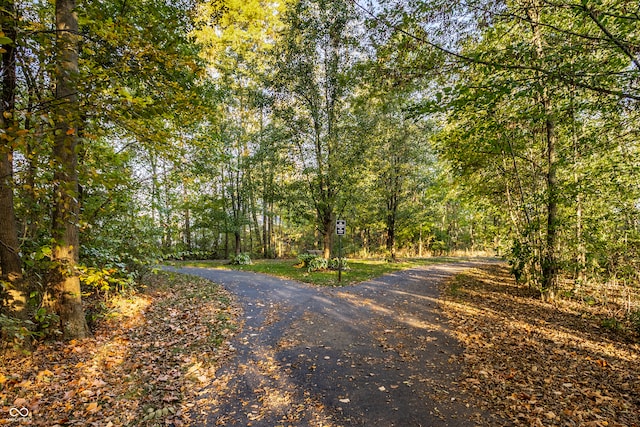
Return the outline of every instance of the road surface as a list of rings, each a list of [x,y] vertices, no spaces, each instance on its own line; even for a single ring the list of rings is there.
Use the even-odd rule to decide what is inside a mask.
[[[474,426],[481,415],[467,404],[457,389],[460,373],[458,358],[462,350],[448,329],[438,305],[439,285],[449,277],[477,264],[469,263],[435,265],[397,272],[361,284],[339,288],[319,287],[255,273],[217,269],[190,268],[172,269],[178,272],[200,276],[222,285],[237,297],[244,310],[244,325],[232,344],[237,350],[233,359],[216,373],[216,380],[202,390],[203,399],[214,405],[194,406],[194,414],[207,426],[415,426]]]

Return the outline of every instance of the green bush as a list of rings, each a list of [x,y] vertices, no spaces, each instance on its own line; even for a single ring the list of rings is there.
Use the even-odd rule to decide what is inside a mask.
[[[317,258],[319,256],[315,255],[306,253],[305,254],[301,254],[297,257],[300,262],[303,263],[303,268],[309,268],[309,264],[312,260]]]
[[[330,260],[329,264],[329,268],[333,270],[337,270],[340,269],[344,271],[348,270],[349,268],[347,264],[347,259],[343,257],[344,258],[337,258],[337,257]]]
[[[329,264],[327,259],[318,256],[314,256],[314,258],[309,261],[307,269],[310,272],[315,271],[324,270],[328,269]]]
[[[340,266],[343,271],[349,269],[347,265],[347,259],[343,257],[344,258],[334,258],[330,260],[325,259],[321,256],[310,254],[298,254],[298,260],[303,264],[303,268],[306,268],[308,272],[324,270],[330,269],[333,270],[338,270]]]
[[[230,260],[232,265],[251,265],[252,261],[249,254],[247,253],[240,253],[240,254],[233,256],[232,256]]]
[[[48,311],[42,306],[34,314],[33,321],[28,319],[20,319],[10,316],[4,314],[0,314],[0,336],[5,343],[13,343],[15,348],[22,348],[25,343],[28,345],[31,341],[47,337],[54,336],[60,333],[57,327],[60,318],[55,314]]]

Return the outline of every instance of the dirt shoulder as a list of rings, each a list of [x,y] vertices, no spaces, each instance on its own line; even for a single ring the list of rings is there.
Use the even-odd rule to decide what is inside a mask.
[[[534,298],[526,287],[517,287],[504,266],[492,266],[487,268],[469,270],[450,281],[444,289],[446,299],[443,306],[456,337],[464,347],[464,352],[457,357],[464,370],[461,386],[475,398],[475,405],[490,414],[488,425],[564,426],[640,426],[640,345],[636,336],[616,333],[606,328],[587,311],[567,301],[558,301],[553,305]]]

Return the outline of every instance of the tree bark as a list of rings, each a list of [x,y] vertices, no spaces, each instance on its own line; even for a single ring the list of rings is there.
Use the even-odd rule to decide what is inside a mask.
[[[547,175],[547,228],[546,251],[542,264],[543,282],[543,291],[549,292],[549,297],[553,299],[556,286],[557,276],[557,257],[556,248],[557,226],[557,215],[558,211],[557,198],[557,164],[556,143],[555,124],[552,118],[547,118],[546,123],[547,155],[548,166]],[[548,104],[545,104],[545,112],[549,115]]]
[[[1,29],[5,36],[15,42],[3,46],[1,67],[2,83],[2,91],[0,103],[0,128],[3,132],[0,139],[0,268],[3,279],[7,280],[10,284],[8,291],[10,298],[10,312],[19,317],[25,317],[27,305],[27,295],[22,278],[22,268],[19,250],[18,225],[15,217],[13,187],[13,143],[17,129],[17,124],[14,117],[16,80],[15,43],[17,19],[14,1],[2,1],[0,11]]]
[[[323,255],[325,259],[331,259],[331,251],[333,242],[334,220],[334,216],[332,211],[329,207],[323,211],[321,215],[322,223],[322,227],[321,234],[322,232]]]
[[[53,234],[56,244],[52,259],[57,265],[57,271],[52,274],[50,285],[54,306],[59,318],[64,339],[76,339],[85,338],[89,333],[82,305],[79,277],[75,270],[79,256],[79,219],[77,155],[78,133],[80,117],[78,105],[77,87],[78,69],[78,25],[75,0],[56,0],[56,37],[57,59],[56,78],[55,139],[53,151],[55,192],[54,197]]]
[[[14,117],[15,101],[16,75],[15,50],[14,44],[2,45],[3,52],[2,57],[2,98],[0,104],[0,128],[3,132],[0,139],[0,266],[3,276],[12,279],[18,279],[21,275],[21,264],[19,254],[18,230],[15,216],[13,194],[13,143],[17,129]],[[13,1],[3,1],[0,13],[1,30],[8,39],[15,40],[16,30],[15,7]]]
[[[544,298],[553,299],[557,282],[557,252],[556,248],[558,207],[557,198],[558,187],[557,174],[557,137],[555,127],[555,119],[549,92],[543,79],[541,79],[540,99],[545,119],[544,125],[546,148],[547,172],[546,176],[547,192],[547,213],[546,236],[546,247],[541,255],[542,289]],[[532,24],[533,42],[535,46],[538,59],[544,60],[544,49],[543,36],[540,23],[540,11],[542,6],[537,0],[533,0],[531,6],[527,11]]]
[[[398,197],[394,189],[387,202],[386,229],[386,248],[390,255],[390,260],[395,261],[396,259],[396,241],[395,237],[396,227],[397,207]]]
[[[188,194],[186,178],[183,177],[182,182],[182,191],[184,215],[184,241],[187,251],[192,251],[192,239],[191,226],[190,215],[189,198]]]

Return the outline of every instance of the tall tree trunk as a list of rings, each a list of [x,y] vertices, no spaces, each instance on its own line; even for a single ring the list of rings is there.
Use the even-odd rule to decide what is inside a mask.
[[[322,236],[323,254],[324,259],[330,259],[331,255],[331,251],[333,242],[334,224],[334,217],[333,213],[331,209],[325,209],[322,213],[322,228],[321,232]]]
[[[3,132],[0,138],[0,222],[0,266],[3,276],[8,278],[17,279],[21,276],[21,264],[19,254],[19,246],[17,222],[15,218],[13,194],[13,143],[17,129],[17,124],[14,118],[16,77],[15,49],[13,43],[2,45],[3,52],[2,57],[2,98],[0,102],[0,128]],[[1,30],[8,39],[15,40],[16,32],[16,27],[15,7],[13,1],[2,1],[0,11]]]
[[[2,143],[0,161],[0,267],[3,278],[8,278],[12,281],[21,277],[21,262],[19,254],[19,248],[18,229],[14,209],[13,199],[12,152],[11,148]]]
[[[395,234],[396,228],[397,206],[397,195],[394,190],[394,194],[391,194],[387,202],[386,229],[386,248],[390,255],[391,260],[394,261],[396,260],[396,243]]]
[[[546,251],[543,261],[543,290],[550,293],[549,297],[553,299],[555,290],[557,277],[557,253],[556,249],[557,227],[557,215],[558,211],[557,198],[557,162],[556,143],[555,124],[553,118],[547,118],[546,123],[547,155],[548,166],[547,175],[547,228]],[[545,111],[549,114],[548,100],[545,106]]]
[[[556,250],[558,212],[557,193],[558,189],[557,174],[557,137],[555,127],[555,119],[548,89],[543,78],[539,76],[541,85],[540,98],[545,119],[544,125],[546,148],[547,172],[546,176],[547,198],[546,247],[541,255],[542,289],[544,298],[553,299],[557,282],[557,248]],[[533,0],[531,6],[527,11],[532,25],[533,42],[535,46],[538,59],[543,60],[545,55],[544,50],[543,36],[540,21],[540,11],[543,6],[537,0]]]
[[[87,337],[89,332],[83,311],[79,278],[75,270],[79,256],[79,220],[77,154],[79,119],[77,92],[78,64],[78,23],[75,8],[75,0],[56,0],[56,39],[57,55],[56,84],[55,139],[53,151],[55,192],[54,197],[53,234],[56,244],[52,259],[58,266],[58,271],[53,276],[50,284],[56,310],[59,316],[63,337],[67,339],[77,339]]]
[[[190,215],[189,200],[187,188],[186,178],[183,177],[182,182],[182,191],[184,214],[184,240],[187,250],[190,251],[192,250],[192,239],[191,226]]]
[[[17,317],[26,317],[27,295],[22,278],[21,260],[19,254],[18,226],[15,215],[13,189],[13,142],[17,129],[17,123],[14,117],[15,107],[16,69],[14,43],[2,45],[2,91],[0,103],[0,128],[3,132],[0,139],[0,267],[3,279],[7,280],[10,284],[8,291],[10,298],[10,309]],[[14,1],[2,1],[0,11],[1,29],[5,36],[15,42],[17,18]]]
[[[267,240],[268,250],[270,257],[275,257],[275,251],[273,247],[273,242],[275,241],[274,237],[273,216],[273,202],[270,202],[269,207],[268,223]]]
[[[581,182],[579,169],[581,154],[579,147],[579,140],[575,110],[573,92],[576,88],[572,88],[573,90],[571,96],[570,103],[572,126],[572,138],[574,149],[574,184],[576,187],[576,229],[575,233],[576,239],[576,277],[579,282],[583,282],[586,278],[586,248],[583,235],[583,206]]]
[[[269,239],[268,222],[268,218],[267,214],[268,204],[266,194],[266,192],[263,193],[262,218],[262,237],[263,247],[262,245],[263,252],[263,256],[265,259],[269,257],[269,245],[268,241]]]

